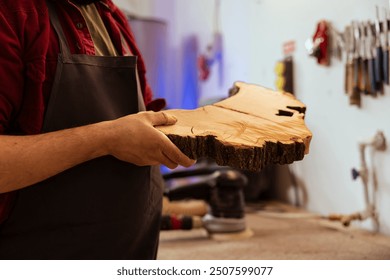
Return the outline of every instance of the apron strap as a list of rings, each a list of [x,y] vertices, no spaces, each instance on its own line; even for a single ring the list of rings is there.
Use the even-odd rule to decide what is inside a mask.
[[[56,9],[53,2],[48,0],[46,2],[47,4],[50,20],[51,23],[58,36],[60,47],[60,52],[62,55],[64,59],[70,58],[71,56],[69,49],[68,43],[59,19]]]

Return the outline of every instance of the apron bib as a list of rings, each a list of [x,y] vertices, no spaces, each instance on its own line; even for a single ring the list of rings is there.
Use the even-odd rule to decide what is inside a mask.
[[[106,156],[83,163],[35,185],[18,191],[15,205],[8,219],[0,228],[0,259],[155,259],[157,250],[160,224],[162,190],[161,186],[151,182],[151,173],[158,177],[158,170],[151,172],[151,167],[141,167],[121,161],[111,156]],[[143,98],[140,92],[137,74],[136,56],[104,57],[70,53],[65,36],[54,8],[48,3],[51,22],[59,38],[61,52],[59,56],[55,79],[43,124],[43,132],[50,132],[114,119],[144,110]]]

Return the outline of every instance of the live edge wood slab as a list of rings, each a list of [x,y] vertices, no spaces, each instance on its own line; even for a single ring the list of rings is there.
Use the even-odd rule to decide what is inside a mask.
[[[215,160],[218,165],[230,166],[241,170],[258,171],[268,164],[288,164],[301,159],[308,153],[312,134],[305,124],[304,119],[306,107],[291,94],[274,91],[257,85],[236,82],[231,90],[232,96],[219,102],[192,110],[167,110],[166,112],[178,118],[177,124],[170,126],[162,126],[156,127],[169,137],[173,143],[177,145],[184,154],[194,159],[207,157]]]

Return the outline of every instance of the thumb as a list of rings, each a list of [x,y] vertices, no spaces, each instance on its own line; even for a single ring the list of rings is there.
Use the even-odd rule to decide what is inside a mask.
[[[154,114],[152,118],[151,119],[151,123],[153,126],[168,125],[172,125],[176,123],[177,122],[177,118],[172,115],[169,114],[164,112],[159,112],[155,114]]]

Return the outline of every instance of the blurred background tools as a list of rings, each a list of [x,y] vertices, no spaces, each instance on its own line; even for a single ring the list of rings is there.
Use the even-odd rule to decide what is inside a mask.
[[[305,46],[309,55],[316,58],[318,64],[325,66],[330,66],[330,61],[332,57],[336,58],[341,58],[340,53],[345,55],[345,83],[344,88],[345,92],[349,97],[349,104],[361,107],[362,96],[377,97],[384,94],[384,86],[390,84],[389,61],[390,36],[389,32],[390,28],[390,12],[389,8],[381,8],[376,5],[374,20],[353,21],[344,28],[343,32],[339,32],[328,22],[324,20],[319,21],[317,25],[315,34],[305,42]]]
[[[374,22],[368,21],[353,21],[350,25],[346,27],[343,35],[346,54],[345,91],[349,96],[350,104],[361,107],[361,95],[376,97],[384,94],[384,85],[389,85],[389,9],[380,10],[380,8],[376,6],[376,18]]]
[[[320,20],[317,25],[316,30],[312,38],[306,40],[305,45],[308,52],[310,56],[312,56],[316,58],[318,64],[328,66],[330,65],[329,49],[330,31],[330,23],[325,20]]]
[[[245,175],[239,171],[230,168],[218,167],[208,167],[206,168],[198,168],[191,170],[178,171],[164,175],[167,185],[164,195],[166,199],[164,206],[164,213],[162,219],[161,230],[190,230],[196,228],[204,228],[212,237],[217,234],[229,235],[234,238],[250,236],[245,219],[245,202],[243,188],[247,185],[248,181]],[[174,204],[174,202],[184,201],[185,205],[181,204]],[[187,200],[195,200],[192,205]],[[180,182],[172,185],[172,181],[178,181]],[[206,208],[204,204],[199,201],[205,201]]]
[[[353,21],[350,26],[347,26],[344,33],[345,44],[348,51],[347,55],[346,78],[346,92],[349,96],[351,105],[361,106],[361,95],[376,97],[384,94],[384,85],[389,85],[389,34],[388,9],[384,9],[382,14],[378,6],[376,8],[376,18],[374,24],[370,21]]]

